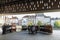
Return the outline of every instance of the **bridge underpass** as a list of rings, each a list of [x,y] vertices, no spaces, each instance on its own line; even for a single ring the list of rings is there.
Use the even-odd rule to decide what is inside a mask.
[[[38,33],[33,35],[29,34],[28,35],[28,31],[19,31],[11,33],[9,33],[5,35],[2,35],[0,32],[0,40],[60,40],[60,29],[57,30],[53,29],[53,33],[50,35],[42,33]],[[12,15],[18,15],[18,14],[20,15],[22,14],[17,13],[19,14],[15,13],[17,14],[8,14],[9,13],[5,14],[1,14],[1,16]],[[47,11],[46,13],[48,13]],[[52,11],[52,13],[53,13],[53,12]],[[54,13],[55,13],[55,12],[54,11]],[[57,13],[58,15],[58,12]],[[38,14],[38,13],[37,12],[37,14]],[[23,13],[23,15],[24,15],[24,14]]]
[[[60,12],[60,0],[23,0],[25,1],[19,0],[1,0],[0,3],[0,10],[1,16],[8,15],[17,15],[21,14],[19,15],[24,14],[28,14],[37,13],[35,14],[39,13],[43,13],[47,12],[45,13],[50,12]],[[49,35],[38,33],[36,35],[32,35],[28,34],[28,32],[27,31],[23,31],[11,33],[4,35],[0,35],[0,40],[60,40],[59,36],[60,38],[60,30],[53,30],[53,33],[50,35]],[[3,19],[2,18],[2,20],[3,20]]]

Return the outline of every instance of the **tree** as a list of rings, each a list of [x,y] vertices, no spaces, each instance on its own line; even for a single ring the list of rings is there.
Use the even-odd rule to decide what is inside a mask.
[[[30,20],[28,23],[28,26],[32,26],[33,24]]]
[[[59,28],[60,26],[60,20],[56,21],[55,20],[54,26]]]
[[[42,22],[40,21],[38,21],[37,25],[40,27],[42,24]]]

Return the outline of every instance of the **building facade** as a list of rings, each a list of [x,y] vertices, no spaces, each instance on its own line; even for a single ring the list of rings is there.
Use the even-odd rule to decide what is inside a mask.
[[[37,25],[38,21],[41,21],[43,25],[46,24],[50,24],[51,22],[51,21],[50,17],[46,16],[42,13],[38,13],[35,15],[33,15],[29,16],[31,15],[24,16],[22,21],[22,25],[28,25],[29,22],[32,22],[32,25]]]
[[[54,28],[54,24],[56,21],[60,21],[60,18],[51,18],[51,24]]]

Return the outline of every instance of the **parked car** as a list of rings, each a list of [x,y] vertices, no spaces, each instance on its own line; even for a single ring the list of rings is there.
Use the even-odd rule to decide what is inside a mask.
[[[52,34],[53,30],[51,25],[41,25],[40,27],[38,26],[37,26],[33,25],[35,26],[31,25],[33,26],[28,26],[28,32],[33,34],[38,32],[39,30],[41,33],[45,33]]]
[[[33,34],[37,33],[37,27],[33,25],[29,26],[28,25],[28,29],[29,33]]]
[[[9,32],[13,32],[11,30],[11,25],[7,25],[5,23],[2,27],[2,34],[5,34]]]
[[[5,24],[2,26],[2,34],[4,34],[14,32],[16,31],[16,25],[14,24],[11,25]]]
[[[27,30],[28,27],[26,25],[22,25],[22,30]]]
[[[16,32],[16,24],[14,23],[12,23],[11,30],[12,32]]]
[[[6,30],[6,32],[12,32],[11,29],[11,25],[7,25]]]
[[[41,26],[40,27],[40,31],[46,33],[50,33],[50,35],[53,31],[52,26],[50,25],[43,25]]]

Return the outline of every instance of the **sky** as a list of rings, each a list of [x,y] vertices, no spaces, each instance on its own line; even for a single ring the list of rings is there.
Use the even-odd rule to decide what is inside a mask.
[[[49,16],[52,18],[57,18],[55,17],[60,18],[60,12],[46,12],[48,13],[44,13],[44,15]]]
[[[44,14],[44,15],[49,16],[52,18],[57,18],[55,17],[60,18],[60,12],[47,12],[45,13]],[[8,15],[9,19],[10,18],[13,16],[15,16],[19,18],[17,19],[22,19],[23,16],[30,15],[36,15],[34,13],[32,14],[26,14],[14,15]]]

